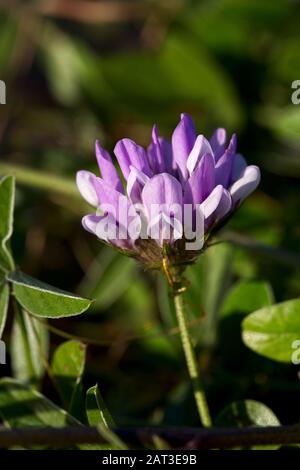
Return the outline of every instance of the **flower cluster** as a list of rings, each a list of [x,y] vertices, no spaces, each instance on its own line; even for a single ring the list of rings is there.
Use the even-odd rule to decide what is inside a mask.
[[[80,192],[86,201],[97,209],[95,213],[85,216],[82,221],[84,228],[101,239],[152,267],[159,267],[166,253],[176,263],[192,262],[203,248],[211,232],[217,228],[238,208],[241,203],[257,186],[260,180],[260,172],[258,167],[253,165],[248,166],[244,158],[236,150],[237,144],[235,134],[228,142],[226,131],[221,128],[217,128],[210,140],[201,135],[197,135],[192,118],[187,114],[182,114],[181,119],[173,133],[171,141],[159,136],[156,125],[153,127],[151,143],[146,150],[129,139],[122,139],[116,144],[114,152],[121,170],[123,178],[119,174],[108,152],[96,142],[96,154],[101,178],[87,171],[79,171],[77,175],[77,184]]]

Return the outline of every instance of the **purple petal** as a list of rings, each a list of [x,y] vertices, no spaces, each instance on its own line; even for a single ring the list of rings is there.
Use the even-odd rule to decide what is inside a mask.
[[[216,184],[221,184],[226,188],[229,186],[231,178],[234,160],[234,158],[236,151],[236,138],[235,133],[231,139],[228,147],[225,152],[222,156],[218,161],[215,168],[216,172]]]
[[[102,178],[110,184],[112,188],[124,194],[123,184],[122,186],[121,180],[116,169],[108,152],[104,149],[100,145],[99,141],[96,141],[96,147],[95,145],[96,152],[96,156],[101,174]]]
[[[141,202],[141,197],[142,191],[145,185],[149,179],[149,177],[140,171],[135,168],[131,166],[131,170],[127,181],[127,192],[128,196],[132,202],[133,204]]]
[[[181,119],[179,123],[175,129],[172,136],[172,144],[173,158],[176,163],[180,173],[183,180],[187,179],[188,175],[187,166],[187,160],[190,153],[194,145],[196,138],[196,133],[194,123],[192,119],[189,115],[185,113],[181,115]]]
[[[190,176],[194,170],[197,166],[202,157],[206,154],[211,154],[213,157],[213,151],[208,140],[202,135],[199,135],[196,140],[194,145],[188,157],[187,162],[187,168],[189,172]]]
[[[244,157],[240,154],[236,154],[234,158],[233,169],[232,168],[231,184],[238,180],[243,174],[247,166],[247,163]]]
[[[148,161],[147,155],[145,150],[130,139],[121,139],[116,145],[114,151],[126,181],[130,173],[130,166],[134,167],[146,174],[147,176],[151,176],[151,172]]]
[[[95,207],[97,207],[99,203],[99,202],[96,190],[94,186],[94,180],[95,176],[92,172],[82,170],[82,171],[77,172],[76,179],[77,186],[83,198],[91,205]]]
[[[99,239],[111,244],[120,248],[127,249],[132,249],[133,247],[134,240],[129,238],[127,232],[120,227],[114,219],[108,219],[107,215],[103,216],[99,216],[92,214],[83,217],[82,222],[83,227],[88,231],[96,235]],[[114,238],[115,233],[119,235],[121,231],[122,237],[118,238]],[[109,238],[109,233],[113,234],[113,238]],[[100,225],[103,224],[103,226]]]
[[[109,214],[105,214],[98,223],[96,229],[96,234],[98,238],[103,240],[115,246],[126,249],[131,249],[133,246],[134,240],[129,236],[128,232],[127,227],[119,223],[114,217]]]
[[[100,207],[104,214],[103,223],[98,226],[100,231],[103,224],[106,223],[113,229],[117,225],[117,237],[109,236],[108,240],[114,244],[121,247],[129,247],[128,243],[122,241],[134,241],[138,235],[134,236],[130,230],[133,224],[140,226],[140,218],[131,202],[127,197],[111,188],[103,179],[94,177],[95,179],[94,185],[97,192],[98,197],[101,202]],[[99,233],[97,232],[98,237],[104,239],[103,235],[100,237]]]
[[[163,212],[164,213],[160,213],[153,219],[149,222],[147,233],[150,238],[155,240],[162,248],[165,242],[172,244],[183,236],[183,230],[182,221],[170,216]]]
[[[114,216],[117,221],[123,216],[126,217],[129,210],[131,204],[127,197],[123,194],[113,189],[107,182],[100,178],[94,176],[93,181],[94,187],[96,191],[99,203],[99,207],[104,213],[108,213]]]
[[[143,203],[146,209],[148,214],[151,214],[151,205],[164,205],[169,206],[173,204],[177,204],[182,205],[182,187],[178,180],[174,177],[166,173],[162,173],[153,177],[146,183],[142,192],[142,197]]]
[[[152,142],[148,148],[148,154],[150,165],[152,169],[154,174],[162,173],[166,171],[171,173],[173,171],[172,166],[172,148],[170,143],[166,138],[159,137],[156,126],[154,124],[152,134]]]
[[[232,199],[234,205],[238,204],[241,202],[250,194],[256,189],[260,181],[260,171],[258,167],[254,165],[246,167],[240,179],[239,179],[230,187],[230,192]]]
[[[182,187],[178,180],[174,177],[166,173],[162,173],[151,178],[146,184],[142,192],[142,199],[145,209],[148,222],[148,226],[147,230],[151,238],[157,241],[160,245],[167,241],[171,244],[182,232]]]
[[[202,203],[200,207],[204,214],[205,220],[205,229],[207,230],[214,224],[222,220],[230,211],[232,206],[232,202],[231,197],[228,191],[221,186],[223,185],[218,185],[212,192],[208,198]]]
[[[221,128],[217,128],[211,138],[210,141],[211,146],[214,153],[215,161],[217,162],[224,152],[226,147],[227,134],[225,129]]]
[[[222,196],[218,206],[214,213],[214,217],[215,221],[218,220],[218,221],[222,219],[230,212],[232,205],[232,200],[229,191],[223,188]]]
[[[101,216],[98,216],[94,214],[91,214],[84,216],[82,220],[82,224],[85,230],[86,230],[94,234],[96,234],[96,231],[97,225],[101,219]]]
[[[201,205],[201,209],[204,215],[205,219],[206,219],[212,215],[215,211],[219,205],[222,198],[223,193],[223,189],[222,185],[217,185],[208,197],[203,201]]]
[[[193,172],[186,184],[184,190],[184,202],[187,204],[199,204],[206,199],[213,189],[215,185],[215,175],[214,160],[212,154],[205,154],[201,159],[197,167]]]

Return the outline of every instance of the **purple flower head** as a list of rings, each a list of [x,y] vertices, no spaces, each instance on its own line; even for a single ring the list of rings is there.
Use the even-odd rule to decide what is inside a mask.
[[[237,143],[235,134],[229,140],[224,129],[218,128],[209,140],[203,135],[197,135],[192,118],[186,114],[182,114],[180,121],[173,133],[171,142],[158,134],[157,126],[153,127],[151,142],[147,149],[126,138],[119,141],[113,149],[123,176],[121,178],[108,152],[101,147],[100,143],[96,141],[96,155],[101,177],[84,170],[77,172],[77,183],[79,191],[86,201],[97,209],[93,214],[87,215],[82,220],[84,228],[105,242],[140,260],[151,267],[159,267],[166,253],[176,263],[184,264],[193,261],[203,249],[210,234],[218,228],[240,205],[245,198],[256,189],[260,180],[260,169],[253,165],[248,166],[244,158],[236,151]]]

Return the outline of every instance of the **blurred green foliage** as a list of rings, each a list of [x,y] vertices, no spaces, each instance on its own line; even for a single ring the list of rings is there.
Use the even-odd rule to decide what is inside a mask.
[[[283,424],[294,421],[300,387],[294,365],[277,363],[257,355],[245,347],[241,339],[241,322],[246,315],[269,304],[273,295],[277,302],[299,296],[300,268],[299,242],[300,108],[291,104],[291,83],[300,77],[299,2],[284,0],[192,0],[168,2],[139,0],[139,14],[107,20],[98,1],[98,15],[89,17],[82,2],[82,18],[75,19],[71,9],[44,11],[38,2],[16,2],[17,7],[2,6],[0,12],[0,78],[7,84],[7,105],[0,105],[0,175],[14,169],[18,179],[14,248],[18,264],[24,272],[57,286],[96,299],[90,311],[82,317],[57,320],[54,326],[75,336],[90,338],[82,384],[86,390],[98,383],[108,407],[120,424],[197,424],[195,409],[188,384],[174,315],[166,287],[158,274],[144,271],[134,263],[103,246],[81,228],[80,219],[85,210],[78,200],[72,183],[76,171],[84,167],[95,171],[94,142],[97,137],[110,151],[117,139],[127,135],[143,145],[148,145],[152,123],[156,121],[162,134],[169,135],[182,111],[191,112],[201,132],[210,134],[217,125],[238,133],[239,149],[250,162],[262,167],[262,182],[258,191],[245,203],[219,238],[231,241],[211,247],[186,275],[190,288],[185,296],[193,337],[200,355],[199,362],[214,417],[227,403],[252,397],[269,405]],[[41,385],[44,394],[60,404],[59,397],[46,377]],[[50,354],[62,341],[57,331],[51,330]],[[4,375],[11,375],[11,362],[0,371]],[[9,324],[3,335],[9,337]]]

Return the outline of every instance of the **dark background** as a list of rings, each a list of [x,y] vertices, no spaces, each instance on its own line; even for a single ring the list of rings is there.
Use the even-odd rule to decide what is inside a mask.
[[[90,311],[75,319],[56,320],[53,325],[74,335],[100,341],[102,345],[89,346],[84,385],[88,387],[98,383],[112,413],[119,424],[198,424],[178,337],[174,332],[175,322],[167,291],[159,274],[145,272],[134,262],[113,252],[81,228],[80,219],[87,209],[74,188],[75,172],[80,169],[96,170],[94,143],[97,137],[111,151],[116,140],[126,136],[148,146],[153,121],[163,134],[169,137],[183,110],[195,118],[199,133],[210,135],[216,126],[222,126],[238,134],[238,148],[248,161],[259,165],[262,172],[262,183],[218,238],[228,241],[211,248],[187,274],[191,284],[186,300],[200,359],[198,363],[204,377],[213,416],[233,400],[248,398],[260,400],[272,408],[283,424],[293,422],[299,405],[299,386],[296,367],[277,363],[256,355],[242,344],[239,324],[242,317],[251,312],[251,299],[245,299],[227,322],[222,319],[222,302],[235,282],[264,281],[270,285],[277,302],[299,296],[300,259],[299,248],[300,107],[291,103],[292,82],[300,78],[300,6],[297,0],[125,1],[59,0],[0,2],[0,77],[7,85],[7,105],[0,105],[0,174],[16,172],[18,187],[13,245],[18,265],[27,273],[56,286],[97,299]],[[59,398],[46,377],[41,389],[57,403]],[[63,339],[51,333],[51,353]],[[10,375],[10,365],[0,370],[1,374]]]

